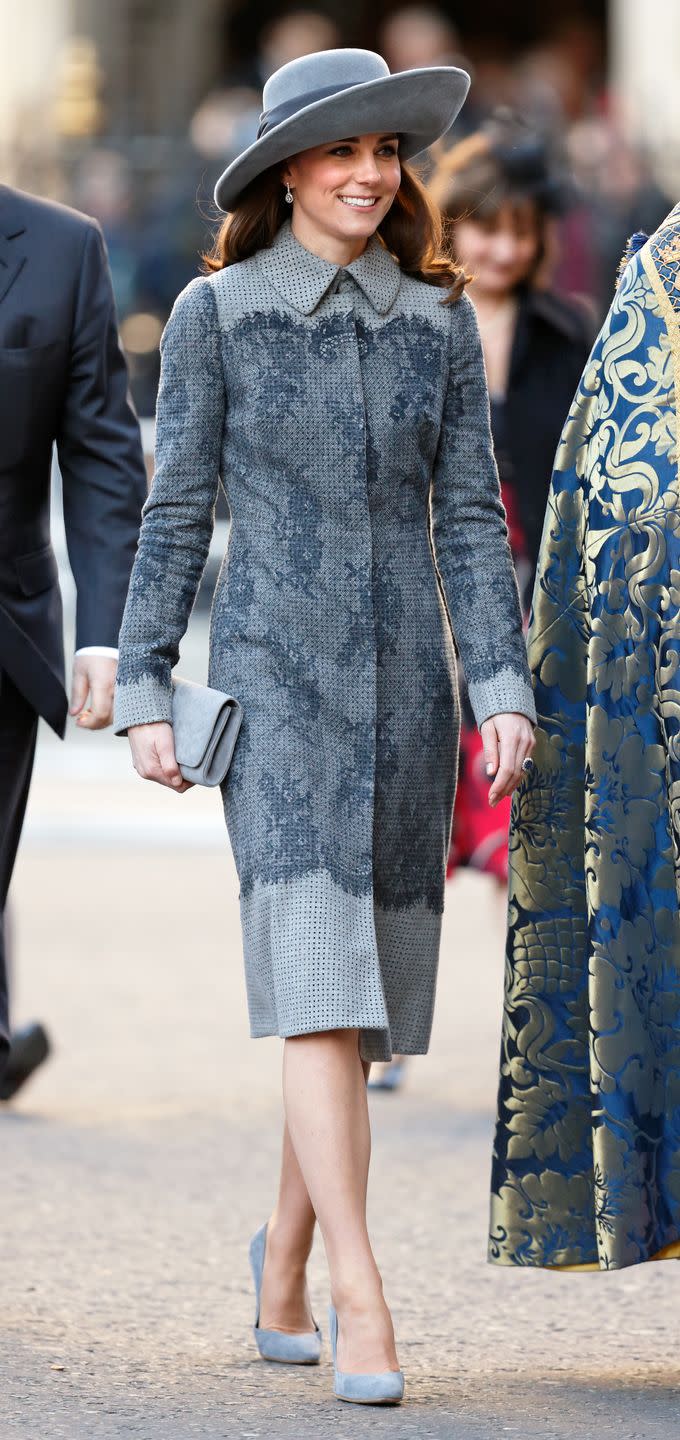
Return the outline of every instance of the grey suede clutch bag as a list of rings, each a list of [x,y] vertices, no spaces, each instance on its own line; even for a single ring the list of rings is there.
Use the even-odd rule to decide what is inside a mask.
[[[183,777],[196,784],[207,786],[218,786],[226,778],[242,720],[242,708],[235,699],[216,689],[173,676],[172,681],[172,723],[176,758]]]

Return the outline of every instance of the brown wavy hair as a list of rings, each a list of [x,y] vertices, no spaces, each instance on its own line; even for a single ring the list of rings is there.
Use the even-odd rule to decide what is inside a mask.
[[[448,292],[441,303],[450,304],[460,297],[469,278],[454,259],[447,225],[439,207],[429,195],[425,187],[408,165],[402,162],[400,185],[390,209],[377,229],[377,234],[405,273]],[[280,164],[269,168],[253,180],[244,191],[235,208],[224,220],[217,233],[213,250],[202,257],[206,271],[213,272],[247,258],[271,244],[289,212],[285,199],[280,176]]]

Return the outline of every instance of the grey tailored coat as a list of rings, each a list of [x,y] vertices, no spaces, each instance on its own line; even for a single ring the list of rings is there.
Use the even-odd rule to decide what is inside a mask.
[[[434,1002],[446,860],[457,766],[458,706],[452,627],[459,643],[478,724],[495,713],[516,711],[535,719],[517,592],[491,444],[483,360],[471,301],[443,305],[444,291],[407,275],[375,236],[361,257],[342,269],[311,253],[297,241],[286,221],[269,248],[190,285],[178,298],[164,334],[158,411],[156,473],[144,516],[121,634],[115,728],[170,718],[171,673],[206,561],[220,476],[231,511],[230,535],[211,614],[209,683],[237,695],[245,716],[223,796],[238,874],[251,1034],[284,1036],[357,1026],[367,1060],[427,1050]]]

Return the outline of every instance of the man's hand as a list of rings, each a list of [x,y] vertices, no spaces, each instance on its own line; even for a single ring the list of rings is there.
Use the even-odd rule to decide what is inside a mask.
[[[104,728],[112,723],[114,687],[118,660],[109,657],[85,654],[75,656],[73,665],[72,692],[70,714],[75,716],[78,727],[93,730]]]
[[[193,783],[184,779],[178,766],[175,754],[173,729],[169,723],[158,721],[128,727],[128,737],[132,753],[133,765],[140,777],[174,789],[179,794],[193,787]]]
[[[526,716],[513,713],[502,713],[490,718],[482,724],[480,731],[483,743],[486,774],[492,782],[488,798],[493,809],[503,797],[511,795],[521,780],[524,760],[530,756],[535,746],[533,725]]]

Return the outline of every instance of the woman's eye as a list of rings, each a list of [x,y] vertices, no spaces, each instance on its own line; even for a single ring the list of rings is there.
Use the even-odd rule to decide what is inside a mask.
[[[351,145],[339,145],[332,148],[329,153],[335,155],[345,155],[353,153]],[[379,153],[382,155],[394,156],[398,153],[397,146],[393,144],[389,144],[379,148]]]

